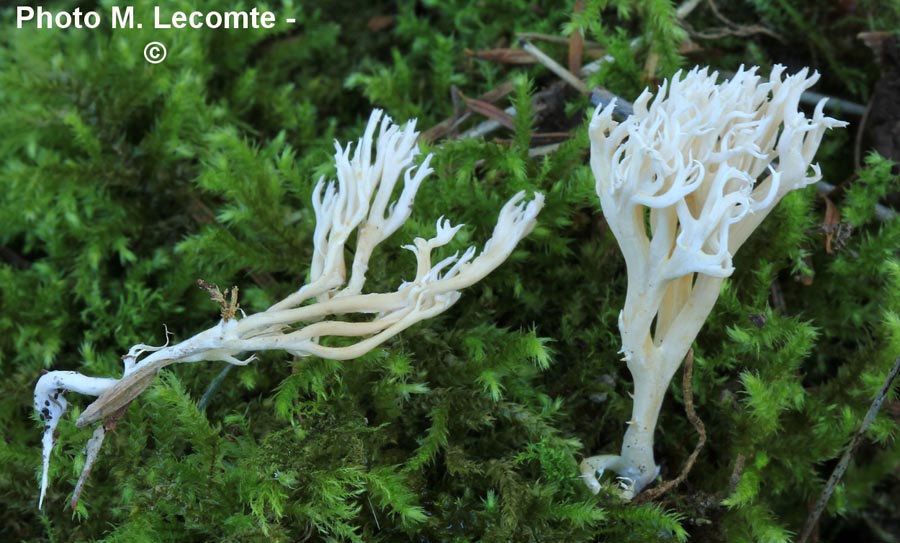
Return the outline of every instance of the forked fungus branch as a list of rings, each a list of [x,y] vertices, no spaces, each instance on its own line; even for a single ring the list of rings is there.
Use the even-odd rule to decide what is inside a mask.
[[[263,312],[240,318],[233,314],[237,306],[223,307],[223,318],[213,327],[176,344],[157,347],[140,344],[133,346],[124,358],[124,373],[121,379],[90,377],[68,371],[53,371],[42,376],[35,387],[34,404],[45,424],[43,439],[43,468],[39,508],[46,494],[54,431],[67,406],[64,394],[70,391],[99,397],[87,407],[75,423],[80,427],[101,421],[88,445],[85,467],[75,493],[74,502],[102,442],[105,429],[116,422],[125,407],[147,387],[160,369],[179,362],[222,361],[237,365],[248,364],[254,357],[240,358],[243,353],[281,349],[297,356],[316,356],[339,360],[358,358],[414,324],[445,311],[459,299],[461,290],[483,279],[509,256],[520,240],[532,231],[544,199],[539,192],[528,202],[524,193],[516,194],[501,210],[493,234],[479,254],[474,247],[433,263],[431,252],[449,243],[461,227],[439,218],[435,236],[430,239],[417,238],[405,247],[414,253],[417,263],[414,277],[389,293],[362,293],[369,261],[375,248],[408,220],[418,188],[429,172],[430,154],[417,166],[413,164],[418,151],[414,121],[401,128],[375,110],[351,158],[351,146],[336,147],[337,182],[320,179],[312,197],[316,220],[309,283]],[[354,256],[348,271],[344,257],[348,240],[353,232],[357,232]],[[355,338],[345,346],[326,346],[319,342],[324,337]],[[340,314],[373,314],[369,321],[340,320]],[[401,178],[404,182],[395,201],[390,201]]]
[[[807,69],[785,77],[783,66],[776,66],[767,80],[742,67],[730,80],[717,84],[718,74],[697,68],[663,83],[655,97],[647,90],[634,103],[634,113],[621,123],[612,120],[614,102],[596,110],[590,126],[591,164],[604,216],[626,260],[628,292],[619,319],[623,358],[634,379],[633,410],[619,455],[600,455],[582,461],[582,476],[592,492],[599,492],[601,477],[608,469],[618,474],[621,495],[630,499],[658,476],[659,470],[653,455],[654,431],[667,387],[717,300],[724,278],[733,274],[732,257],[761,222],[787,193],[813,184],[821,178],[820,168],[811,163],[826,130],[847,124],[823,115],[824,100],[820,101],[809,118],[798,108],[801,94],[818,80],[818,73],[809,75]]]

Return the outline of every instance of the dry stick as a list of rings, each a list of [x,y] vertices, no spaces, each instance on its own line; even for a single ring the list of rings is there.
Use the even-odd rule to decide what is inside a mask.
[[[807,90],[801,96],[801,102],[814,107],[821,99],[827,99],[826,108],[832,111],[838,111],[844,114],[862,117],[866,112],[868,106],[839,98],[826,95],[815,91]]]
[[[524,40],[520,40],[520,47],[561,78],[566,83],[574,87],[583,94],[589,94],[587,86],[578,78],[532,44]],[[487,120],[460,135],[458,139],[478,138],[486,135],[500,128],[502,124],[494,120]],[[592,65],[594,71],[599,70],[599,66],[612,60],[612,56],[606,56],[584,67],[582,71],[583,76]],[[512,106],[502,110],[511,116],[515,114],[515,110]]]
[[[612,115],[625,119],[633,114],[633,104],[630,102],[602,87],[593,87],[590,98],[592,104],[596,107],[605,106],[615,99],[616,101]]]
[[[481,123],[460,135],[458,139],[465,139],[482,137],[500,128],[501,124],[493,120],[489,120]],[[865,106],[836,98],[830,98],[825,107],[828,111],[836,109],[848,114],[861,114],[860,112],[865,110]],[[612,55],[608,54],[592,62],[583,66],[579,75],[583,78],[598,72],[603,65],[616,60]],[[699,5],[702,0],[685,0],[676,10],[676,17],[683,20]],[[808,105],[815,105],[824,95],[810,91],[806,91],[801,96],[801,102]],[[637,48],[641,43],[641,38],[634,38],[630,44],[632,49]],[[508,107],[504,111],[514,116],[516,110],[512,107]],[[532,37],[527,33],[517,33],[517,37]],[[730,77],[730,73],[719,71],[723,77]],[[557,66],[570,75],[572,74],[550,59]],[[586,87],[582,81],[581,86]]]
[[[655,77],[658,66],[659,60],[659,55],[655,52],[650,52],[647,57],[643,68],[645,81],[651,83],[655,81]]]
[[[465,139],[482,137],[502,127],[502,124],[494,120],[489,120],[481,123],[460,135],[458,139]],[[511,106],[503,110],[511,115],[515,115],[515,108]]]
[[[572,73],[578,73],[581,71],[585,39],[581,31],[577,29],[569,35],[568,52],[568,70]],[[576,15],[584,10],[584,0],[575,0],[575,4],[573,10],[573,15]]]
[[[735,464],[729,479],[729,490],[728,495],[734,492],[741,479],[741,477],[745,468],[746,460],[746,456],[742,454],[738,454],[735,459]],[[720,499],[725,499],[723,495]]]
[[[707,4],[715,17],[725,24],[727,28],[719,29],[703,33],[698,32],[692,33],[698,37],[708,39],[716,39],[728,36],[735,36],[739,37],[748,36],[759,33],[764,33],[784,43],[785,39],[773,31],[760,25],[740,25],[730,20],[721,13],[713,0],[707,0]]]
[[[523,50],[527,52],[561,79],[584,95],[589,93],[588,87],[577,77],[538,48],[526,40],[520,40],[519,45]]]
[[[676,17],[679,19],[684,19],[700,4],[702,0],[687,0],[680,5],[676,10]]]
[[[464,53],[468,56],[493,63],[509,65],[530,65],[536,63],[535,58],[518,48],[496,48],[493,49],[473,51],[465,48]]]
[[[862,165],[862,149],[866,125],[867,125],[872,103],[871,97],[861,118],[856,128],[856,135],[854,143],[854,169],[857,170],[861,169]]]
[[[455,108],[454,115],[419,135],[419,141],[432,142],[451,133],[471,116],[471,112],[465,111],[460,111]],[[508,81],[478,97],[479,100],[492,103],[507,95],[515,88],[511,81]],[[459,92],[454,89],[452,95],[455,107],[459,101]]]
[[[484,117],[494,120],[510,130],[514,130],[515,124],[514,116],[494,105],[477,99],[465,97],[464,95],[461,95],[466,105],[467,109]]]
[[[561,145],[561,143],[554,143],[535,147],[531,147],[529,150],[529,157],[532,158],[543,156],[550,154],[556,151]]]
[[[819,519],[836,487],[839,483],[848,466],[852,456],[867,430],[874,421],[879,411],[881,406],[890,390],[894,380],[900,372],[900,356],[898,356],[886,378],[880,391],[871,404],[861,424],[831,475],[813,510],[807,519],[802,534],[796,543],[805,543],[815,528]]]
[[[639,494],[635,502],[640,503],[655,499],[683,482],[691,470],[706,442],[707,436],[705,426],[696,413],[693,402],[692,383],[693,349],[690,349],[686,357],[683,372],[683,388],[685,408],[688,419],[699,435],[698,442],[676,478],[666,482],[661,485]]]
[[[489,120],[483,122],[460,135],[458,139],[478,138],[486,135],[500,128],[502,125],[495,121]],[[614,61],[614,57],[608,54],[584,66],[581,71],[580,76],[586,77],[598,71],[605,64]],[[503,110],[513,115],[515,114],[515,110],[512,106]],[[635,38],[631,43],[631,47],[636,47],[639,43],[639,39]]]
[[[517,38],[532,41],[540,41],[558,45],[568,45],[570,42],[570,38],[555,35],[536,32],[517,32],[513,35]],[[595,52],[603,50],[603,46],[596,42],[584,40],[583,44],[585,49]]]
[[[488,120],[460,135],[459,139],[475,138],[484,136],[500,128],[502,125],[492,120]],[[846,113],[860,115],[865,107],[851,102],[830,97],[825,109],[838,109]],[[608,54],[582,67],[579,76],[586,77],[595,73],[605,64],[615,60],[612,55]],[[680,4],[676,10],[676,17],[682,20],[695,10],[702,0],[686,0]],[[801,101],[806,104],[815,105],[824,95],[806,90],[801,97]],[[516,37],[525,38],[542,39],[547,41],[548,36],[528,33],[517,33]],[[571,77],[572,73],[566,70],[531,44],[530,45],[542,56]],[[586,93],[586,85],[575,77],[578,83],[566,80],[570,84],[578,88],[580,92]],[[638,37],[631,41],[631,48],[639,47],[641,41]],[[550,64],[535,56],[546,66],[562,77],[559,72],[550,68]],[[515,115],[515,108],[509,107],[503,111]],[[728,73],[720,72],[726,78]]]

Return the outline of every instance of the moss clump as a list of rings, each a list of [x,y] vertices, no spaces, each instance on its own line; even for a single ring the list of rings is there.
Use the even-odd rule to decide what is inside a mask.
[[[820,91],[864,104],[880,71],[873,58],[853,40],[858,31],[895,27],[899,13],[860,1],[850,13],[843,3],[754,1],[752,10],[723,7],[719,14],[741,27],[761,19],[784,43],[768,34],[699,36],[727,25],[707,6],[698,7],[681,27],[669,2],[588,1],[581,12],[555,2],[436,2],[381,4],[345,0],[319,7],[283,2],[270,7],[298,23],[269,30],[152,30],[150,2],[134,2],[143,29],[15,30],[13,10],[0,11],[0,366],[0,503],[0,539],[14,541],[599,541],[789,541],[801,528],[809,508],[900,350],[900,220],[879,220],[873,207],[900,188],[890,163],[872,154],[853,174],[853,132],[829,134],[819,155],[827,181],[847,189],[830,197],[854,232],[829,254],[824,239],[825,205],[812,188],[787,197],[740,252],[718,304],[695,344],[694,396],[710,438],[686,483],[651,504],[624,504],[609,495],[591,496],[577,477],[577,463],[590,452],[616,448],[630,409],[628,373],[618,359],[617,314],[625,295],[624,264],[600,213],[587,158],[586,99],[562,91],[556,109],[531,119],[554,78],[540,66],[512,66],[481,61],[465,53],[514,44],[514,32],[582,31],[616,59],[589,80],[631,99],[646,85],[696,63],[732,70],[740,64],[811,66],[824,73]],[[477,141],[446,137],[433,144],[435,174],[420,191],[413,217],[393,239],[426,235],[442,213],[468,225],[450,252],[489,235],[499,206],[518,189],[542,190],[548,197],[537,228],[504,265],[442,316],[412,329],[361,360],[341,363],[269,353],[258,363],[231,372],[201,410],[197,403],[222,366],[193,364],[166,370],[111,432],[75,515],[63,509],[82,465],[80,445],[90,434],[64,419],[44,511],[36,509],[40,427],[31,413],[31,389],[42,369],[73,369],[91,375],[119,375],[121,355],[134,343],[162,344],[166,327],[181,339],[210,326],[218,316],[195,280],[240,287],[244,309],[257,312],[297,288],[309,270],[313,218],[309,198],[316,178],[329,172],[332,141],[356,138],[373,106],[384,107],[399,122],[416,116],[425,130],[454,114],[453,87],[473,98],[511,80],[513,90],[496,104],[517,108],[515,127]],[[896,532],[895,500],[899,457],[896,415],[887,404],[826,512],[821,540],[837,541],[845,531]],[[663,408],[655,449],[665,477],[672,478],[695,444],[676,386]],[[368,273],[370,285],[392,287],[410,268],[412,257],[389,242]],[[166,62],[151,67],[139,54],[154,39],[170,49]],[[531,156],[547,132],[570,136],[551,154]],[[203,9],[227,11],[235,5],[215,0]],[[566,46],[540,43],[560,60]],[[110,2],[86,3],[81,8],[108,11]],[[680,47],[687,32],[702,49]],[[178,1],[165,9],[192,9]]]

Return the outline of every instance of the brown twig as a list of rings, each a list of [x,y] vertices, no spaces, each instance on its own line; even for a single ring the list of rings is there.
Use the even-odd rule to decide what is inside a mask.
[[[584,82],[545,53],[532,43],[526,40],[519,40],[519,47],[526,51],[549,70],[554,73],[576,90],[582,94],[587,94],[590,92]]]
[[[396,19],[393,15],[386,15],[382,14],[380,15],[376,15],[370,18],[367,22],[367,27],[370,32],[377,33],[388,29],[395,25]]]
[[[701,0],[687,0],[680,5],[676,10],[676,16],[679,20],[683,20],[692,13],[697,6],[703,1]]]
[[[854,167],[856,171],[862,168],[862,149],[865,133],[866,125],[867,125],[871,109],[872,99],[870,98],[867,104],[857,127],[856,134],[854,141]]]
[[[463,52],[468,56],[495,63],[523,65],[534,64],[537,62],[535,58],[520,49],[514,48],[497,48],[493,49],[475,51],[467,49]]]
[[[639,503],[649,501],[657,498],[683,482],[691,470],[706,442],[707,437],[705,425],[696,413],[693,400],[692,383],[693,349],[691,349],[686,356],[683,373],[683,388],[685,408],[688,419],[699,435],[698,441],[693,451],[688,458],[677,477],[658,486],[641,493],[635,501]]]
[[[786,302],[783,292],[779,282],[775,279],[770,286],[770,302],[773,308],[779,314],[786,314],[787,311]]]
[[[659,60],[659,55],[655,52],[650,52],[648,55],[644,64],[643,71],[644,81],[647,83],[656,83],[656,76]]]
[[[856,449],[861,441],[864,435],[875,419],[900,370],[900,356],[898,356],[887,376],[879,392],[872,402],[863,420],[833,471],[812,511],[807,519],[801,535],[796,543],[805,543],[816,527],[819,519],[836,487],[840,482]]]
[[[565,87],[565,83],[559,81],[555,81],[540,91],[534,94],[531,113],[532,113],[535,125],[539,124],[548,111],[557,111],[563,99],[563,90]],[[495,120],[489,119],[459,135],[457,139],[480,138],[504,126]],[[503,110],[503,111],[512,116],[516,113],[514,107],[510,106]]]
[[[569,37],[568,44],[568,66],[569,72],[575,74],[580,73],[582,65],[582,59],[584,48],[584,37],[580,29],[572,32]],[[584,10],[584,0],[576,0],[573,10],[574,15]]]
[[[561,146],[561,142],[553,143],[529,148],[529,157],[533,158],[543,156],[545,156],[554,152]]]
[[[457,104],[461,102],[459,89],[451,88],[451,98],[454,103],[454,115],[448,118],[422,133],[419,137],[419,141],[432,142],[452,134],[457,127],[471,117],[471,113],[467,112],[462,112],[462,108],[456,108]],[[478,97],[478,100],[485,102],[492,103],[502,98],[510,93],[514,88],[513,82],[508,81]]]
[[[513,130],[515,125],[514,117],[509,113],[492,104],[477,99],[465,97],[464,95],[461,95],[469,111],[476,113],[499,123],[508,129]]]
[[[732,473],[729,478],[729,494],[733,493],[740,481],[746,465],[746,457],[742,454],[738,454],[735,460],[734,469],[733,467]]]
[[[563,36],[534,32],[516,32],[514,37],[531,41],[540,41],[560,45],[569,45],[570,39]],[[597,54],[603,51],[602,45],[596,42],[587,40],[583,40],[584,49],[590,54]]]
[[[522,49],[530,54],[542,64],[568,84],[583,94],[589,94],[589,90],[583,81],[527,40],[520,40],[519,45]]]
[[[783,43],[786,41],[783,37],[771,30],[760,25],[740,25],[732,21],[722,14],[713,0],[707,0],[707,4],[715,17],[727,26],[720,28],[704,32],[698,32],[690,31],[693,36],[704,39],[717,39],[728,36],[746,37],[756,34],[765,34]]]

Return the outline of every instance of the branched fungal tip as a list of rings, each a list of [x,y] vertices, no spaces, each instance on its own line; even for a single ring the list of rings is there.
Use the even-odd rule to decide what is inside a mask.
[[[417,238],[409,248],[416,254],[417,268],[414,280],[401,283],[394,292],[362,294],[369,261],[377,246],[403,225],[410,216],[415,195],[430,172],[431,154],[417,166],[413,162],[419,153],[414,121],[400,127],[376,108],[355,148],[335,144],[336,181],[319,180],[313,192],[312,204],[316,220],[309,282],[265,311],[235,319],[239,308],[237,287],[221,292],[218,287],[199,279],[198,283],[220,307],[222,319],[213,327],[177,343],[157,347],[135,344],[123,359],[124,371],[121,379],[88,377],[74,372],[51,371],[40,378],[35,389],[35,407],[45,423],[40,507],[46,494],[53,432],[66,407],[63,391],[99,396],[78,418],[78,426],[117,419],[131,401],[147,388],[160,369],[177,362],[220,361],[242,366],[256,359],[241,354],[280,349],[297,356],[316,356],[339,360],[358,358],[409,327],[443,312],[460,298],[461,290],[477,282],[501,264],[533,227],[544,200],[538,192],[527,203],[524,192],[516,195],[502,208],[495,230],[479,255],[472,246],[460,256],[454,255],[432,265],[431,251],[449,243],[460,228],[443,219],[437,221],[435,236],[428,240]],[[80,492],[102,444],[102,432],[90,442],[89,455],[75,494]],[[329,336],[353,338],[354,342],[338,347],[323,346],[318,339]],[[348,268],[345,259],[348,239],[355,230],[357,234],[353,259]],[[368,320],[341,320],[341,316],[353,313],[374,316]],[[402,182],[399,194],[393,201],[396,187]]]
[[[604,216],[622,251],[627,266],[627,294],[619,319],[623,358],[634,379],[634,406],[619,456],[602,455],[584,460],[582,474],[592,492],[599,489],[598,477],[610,469],[629,481],[626,494],[633,496],[659,475],[653,453],[653,435],[665,391],[716,301],[723,280],[734,272],[732,257],[772,209],[789,192],[813,184],[821,178],[820,168],[811,162],[826,130],[847,124],[825,116],[820,102],[809,118],[800,109],[799,98],[819,77],[805,69],[794,75],[783,76],[784,67],[776,66],[767,80],[757,74],[757,68],[740,69],[731,79],[718,83],[718,75],[699,68],[677,74],[661,85],[655,96],[647,90],[635,101],[633,114],[620,123],[612,118],[614,103],[596,109],[590,125],[591,164]]]

